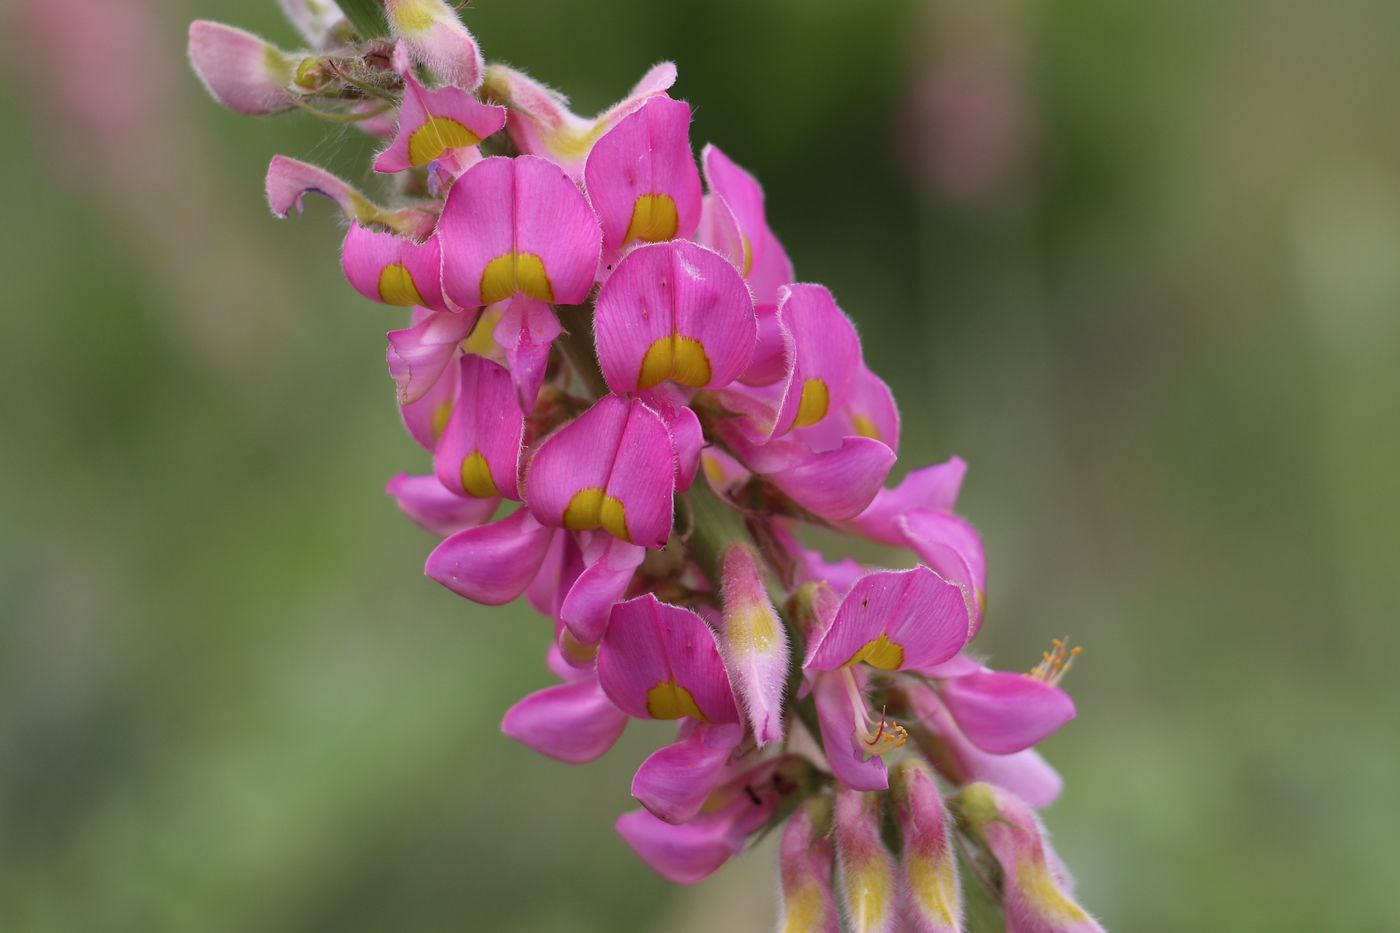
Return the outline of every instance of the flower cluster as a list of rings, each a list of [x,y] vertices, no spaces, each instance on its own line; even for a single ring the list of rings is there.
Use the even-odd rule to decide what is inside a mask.
[[[389,332],[387,357],[405,427],[430,456],[430,471],[393,478],[387,489],[408,516],[443,539],[427,558],[426,575],[471,601],[498,606],[523,596],[554,625],[547,662],[560,683],[521,699],[504,715],[503,732],[547,756],[577,764],[603,755],[633,719],[677,720],[677,738],[642,761],[630,786],[640,808],[617,819],[620,836],[655,870],[678,883],[699,882],[763,832],[780,826],[784,930],[837,931],[842,913],[856,930],[962,930],[964,886],[1002,904],[1009,931],[1098,930],[1076,901],[1034,811],[1057,797],[1060,779],[1031,747],[1075,715],[1058,683],[1075,654],[1059,642],[1029,674],[991,671],[967,651],[985,616],[986,564],[978,533],[953,510],[966,467],[960,459],[914,471],[887,488],[900,440],[900,418],[889,388],[865,364],[856,329],[826,287],[800,282],[766,215],[759,182],[713,144],[693,154],[690,105],[669,95],[677,73],[669,62],[652,68],[622,101],[592,119],[571,113],[564,98],[517,70],[484,61],[472,36],[442,0],[282,0],[309,48],[290,54],[236,28],[197,21],[189,33],[193,67],[218,101],[247,115],[298,109],[356,126],[384,141],[372,168],[388,180],[388,207],[318,167],[278,155],[267,173],[271,209],[285,217],[311,192],[336,202],[348,222],[341,259],[347,281],[369,300],[409,309],[409,326]],[[911,552],[913,569],[887,570],[828,560],[803,542],[814,526]]]

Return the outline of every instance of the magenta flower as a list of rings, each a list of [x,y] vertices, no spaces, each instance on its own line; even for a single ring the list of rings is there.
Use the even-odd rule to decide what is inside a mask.
[[[1061,642],[1028,674],[994,671],[968,653],[986,615],[987,561],[979,533],[953,510],[967,466],[959,459],[912,471],[887,488],[901,442],[900,412],[889,388],[867,365],[854,324],[824,285],[801,281],[772,227],[760,183],[713,144],[692,151],[690,106],[667,95],[677,77],[669,62],[654,67],[623,100],[590,119],[571,113],[565,98],[519,71],[485,59],[471,35],[443,0],[384,0],[382,26],[364,8],[283,0],[310,51],[288,55],[235,28],[197,22],[191,31],[191,61],[218,101],[248,114],[296,110],[356,125],[386,141],[372,163],[389,194],[376,201],[319,167],[279,155],[269,166],[265,190],[274,213],[285,218],[313,193],[334,201],[348,225],[340,261],[349,286],[393,315],[385,358],[405,428],[424,450],[415,474],[398,474],[386,488],[404,514],[439,539],[424,562],[426,576],[478,605],[497,606],[523,597],[544,619],[538,633],[557,683],[503,706],[502,732],[539,753],[567,763],[593,762],[613,746],[631,719],[675,720],[676,734],[639,763],[629,789],[641,808],[616,819],[617,833],[651,868],[677,883],[699,883],[764,832],[779,830],[782,931],[828,933],[840,930],[964,931],[964,892],[977,885],[1015,931],[1098,930],[1075,900],[1032,808],[1050,804],[1062,783],[1034,746],[1076,715],[1060,683],[1074,656]],[[812,528],[888,547],[892,570],[815,549]]]

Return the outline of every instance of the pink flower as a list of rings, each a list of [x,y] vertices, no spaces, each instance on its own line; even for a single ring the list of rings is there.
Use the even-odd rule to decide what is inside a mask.
[[[962,884],[983,884],[1003,902],[1009,932],[1098,930],[1076,902],[1031,808],[1054,800],[1062,781],[1033,748],[1076,714],[1060,683],[1075,654],[1060,643],[1028,674],[993,671],[964,653],[985,617],[986,557],[976,529],[953,511],[966,466],[956,457],[886,486],[901,443],[900,411],[888,386],[867,366],[855,326],[824,285],[797,282],[756,179],[712,144],[693,156],[690,105],[669,97],[675,66],[656,65],[623,100],[591,119],[573,115],[563,97],[513,68],[485,64],[475,40],[443,0],[384,0],[390,37],[361,37],[329,6],[282,0],[314,53],[292,57],[234,28],[198,23],[191,30],[191,60],[218,100],[249,114],[296,108],[359,126],[386,140],[372,167],[393,177],[381,204],[322,168],[278,155],[269,166],[265,190],[274,213],[285,218],[312,193],[331,199],[347,223],[340,261],[348,283],[369,301],[410,311],[387,335],[386,360],[404,424],[432,472],[396,475],[386,490],[409,518],[440,538],[423,565],[427,577],[480,606],[525,599],[540,614],[554,683],[511,704],[500,722],[504,735],[559,761],[584,764],[606,754],[633,718],[675,721],[674,735],[644,756],[629,785],[641,808],[616,820],[620,836],[655,871],[679,883],[698,883],[765,831],[779,830],[783,931],[833,933],[843,924],[862,932],[950,933],[962,927]],[[900,549],[904,570],[883,570],[812,547],[810,528]],[[980,868],[995,857],[1002,874],[957,871],[957,846]]]

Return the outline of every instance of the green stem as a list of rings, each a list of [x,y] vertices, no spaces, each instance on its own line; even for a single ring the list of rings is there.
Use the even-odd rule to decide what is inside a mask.
[[[369,40],[389,37],[390,31],[381,0],[338,0],[338,5],[349,22],[361,39]]]
[[[609,394],[609,389],[599,366],[594,348],[594,339],[592,326],[593,306],[591,302],[578,305],[561,305],[555,306],[563,331],[558,344],[567,360],[594,399],[601,398]]]

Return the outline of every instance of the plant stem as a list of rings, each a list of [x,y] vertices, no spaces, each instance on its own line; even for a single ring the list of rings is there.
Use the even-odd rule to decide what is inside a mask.
[[[338,5],[361,39],[369,40],[389,37],[389,28],[381,0],[338,0]]]

